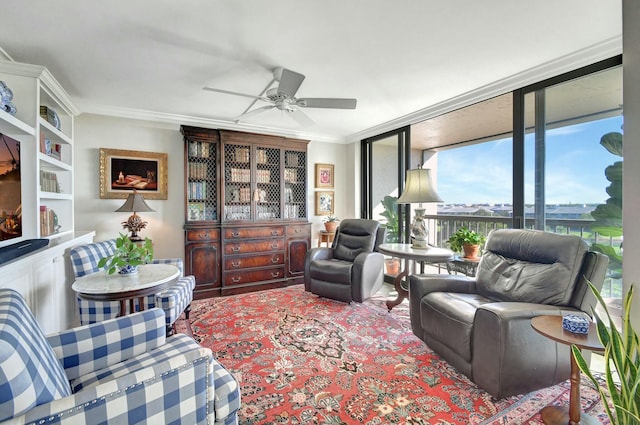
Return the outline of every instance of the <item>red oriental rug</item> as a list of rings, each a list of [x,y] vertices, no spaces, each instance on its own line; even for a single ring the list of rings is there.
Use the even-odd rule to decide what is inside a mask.
[[[569,382],[525,395],[496,401],[437,356],[411,332],[406,301],[388,313],[383,298],[374,298],[362,304],[346,304],[318,297],[304,291],[302,285],[285,288],[193,302],[191,318],[195,338],[205,347],[210,347],[219,361],[232,372],[241,384],[242,402],[239,416],[241,424],[439,424],[443,425],[460,424],[542,424],[538,410],[549,404],[569,405]],[[608,425],[598,393],[583,379],[581,409]]]

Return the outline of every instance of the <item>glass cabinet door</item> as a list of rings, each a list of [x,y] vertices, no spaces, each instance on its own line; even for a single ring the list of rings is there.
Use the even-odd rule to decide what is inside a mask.
[[[224,185],[223,191],[224,197],[224,221],[248,220],[252,219],[251,209],[252,195],[251,160],[252,149],[250,145],[229,144],[225,144],[223,153]]]

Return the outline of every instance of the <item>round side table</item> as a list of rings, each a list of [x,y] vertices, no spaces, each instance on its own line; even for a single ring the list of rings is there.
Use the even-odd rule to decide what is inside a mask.
[[[575,360],[574,356],[570,353],[571,360],[570,391],[570,401],[568,407],[552,406],[544,407],[540,412],[544,423],[548,425],[565,425],[569,424],[582,425],[600,425],[599,421],[585,414],[581,415],[580,408],[580,370]],[[555,316],[546,315],[536,317],[531,320],[531,327],[544,336],[562,344],[571,345],[575,345],[579,348],[599,352],[605,351],[598,338],[595,323],[590,323],[588,334],[579,334],[570,332],[563,329],[562,324],[562,316]]]

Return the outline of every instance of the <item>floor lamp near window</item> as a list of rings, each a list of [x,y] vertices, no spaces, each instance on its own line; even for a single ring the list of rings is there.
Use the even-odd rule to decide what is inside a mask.
[[[431,178],[430,169],[417,168],[419,169],[412,169],[407,171],[404,190],[396,202],[399,204],[418,204],[418,208],[415,209],[415,215],[411,225],[411,232],[413,239],[412,248],[423,249],[428,249],[428,229],[427,220],[424,216],[425,210],[422,205],[423,203],[444,202],[435,191]]]

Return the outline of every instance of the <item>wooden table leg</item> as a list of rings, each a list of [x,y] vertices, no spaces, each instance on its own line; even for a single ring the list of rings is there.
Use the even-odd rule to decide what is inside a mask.
[[[120,310],[117,316],[115,317],[121,317],[126,315],[126,300],[120,300],[119,302],[119,306]]]
[[[408,291],[402,287],[402,282],[405,277],[409,275],[409,260],[405,259],[405,262],[403,271],[397,275],[394,281],[394,286],[397,293],[397,298],[394,300],[388,300],[386,303],[389,312],[394,307],[400,304],[408,295]]]
[[[543,422],[548,425],[597,425],[601,423],[593,418],[585,414],[581,415],[580,408],[580,370],[571,351],[570,353],[571,358],[570,393],[570,398],[569,407],[551,406],[547,406],[540,411]]]

